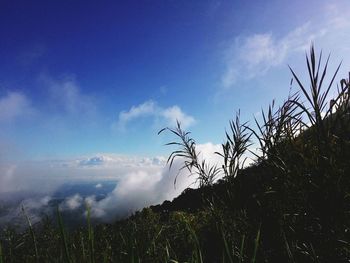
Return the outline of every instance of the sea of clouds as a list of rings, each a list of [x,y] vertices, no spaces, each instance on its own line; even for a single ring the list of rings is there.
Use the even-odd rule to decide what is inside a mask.
[[[58,204],[60,210],[66,214],[78,214],[83,218],[86,213],[86,206],[91,207],[91,215],[95,221],[110,222],[119,218],[125,217],[146,206],[161,203],[165,200],[171,200],[188,187],[197,187],[194,176],[189,176],[190,172],[186,169],[180,170],[183,165],[183,159],[176,160],[171,168],[167,164],[167,158],[162,156],[150,157],[131,156],[112,154],[96,154],[98,155],[60,160],[33,161],[13,163],[4,163],[0,165],[0,193],[2,210],[0,206],[0,225],[16,222],[21,223],[24,218],[22,208],[23,207],[34,223],[40,221],[43,215],[53,216],[55,211],[53,205],[54,193],[68,183],[78,183],[87,182],[94,185],[97,190],[103,189],[105,182],[116,181],[114,189],[106,194],[102,199],[93,194],[85,196],[77,192],[64,197]],[[220,156],[213,153],[220,151],[220,145],[208,143],[198,145],[197,149],[200,153],[201,158],[204,158],[214,165],[220,165],[221,160]],[[179,176],[175,184],[173,183],[176,176]]]

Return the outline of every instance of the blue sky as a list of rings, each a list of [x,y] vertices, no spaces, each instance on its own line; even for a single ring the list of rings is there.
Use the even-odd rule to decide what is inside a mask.
[[[179,119],[186,129],[190,129],[199,143],[221,143],[229,120],[239,108],[244,120],[250,120],[275,97],[279,102],[288,95],[290,78],[287,63],[303,76],[305,69],[304,54],[312,41],[327,53],[332,53],[331,69],[343,59],[343,65],[338,78],[345,77],[349,70],[350,24],[341,11],[350,9],[349,1],[170,1],[2,1],[0,5],[0,141],[3,151],[0,158],[34,160],[64,158],[101,153],[110,153],[134,155],[166,155],[170,150],[162,145],[170,138],[157,135],[157,131],[165,126],[174,125],[174,120]]]

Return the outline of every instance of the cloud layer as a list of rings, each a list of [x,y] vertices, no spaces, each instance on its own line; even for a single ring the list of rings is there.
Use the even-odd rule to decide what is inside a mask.
[[[9,165],[0,175],[0,195],[17,196],[19,201],[6,215],[0,216],[0,223],[7,222],[20,214],[20,206],[24,205],[33,221],[39,221],[41,213],[40,207],[50,215],[49,203],[52,199],[54,193],[59,187],[68,182],[91,182],[96,189],[103,189],[105,181],[116,181],[116,187],[102,199],[95,195],[83,196],[79,192],[67,197],[60,205],[60,209],[66,213],[75,213],[83,219],[87,204],[91,206],[92,216],[95,220],[106,222],[126,216],[135,211],[149,205],[161,203],[165,200],[170,200],[177,196],[187,187],[195,187],[195,177],[189,176],[189,172],[184,169],[179,174],[179,169],[183,164],[183,160],[179,159],[173,165],[171,170],[166,164],[166,157],[148,157],[128,156],[112,154],[99,154],[95,156],[76,158],[65,160],[53,160]],[[213,152],[220,151],[220,146],[209,143],[198,145],[197,149],[200,153],[201,158],[204,158],[214,165],[220,165],[221,158]],[[174,179],[178,175],[176,186],[174,184]],[[27,193],[19,196],[18,192]]]
[[[185,169],[179,170],[183,165],[183,159],[178,159],[173,164],[172,169],[162,164],[156,172],[150,173],[142,169],[132,172],[128,174],[120,180],[114,190],[104,199],[98,201],[93,197],[89,197],[85,200],[92,208],[92,214],[94,217],[104,221],[110,221],[117,217],[128,215],[134,211],[153,204],[158,204],[165,200],[170,200],[179,195],[182,191],[188,187],[197,187],[196,183],[195,176],[190,176],[189,172]],[[200,154],[200,158],[206,159],[209,164],[220,166],[222,162],[221,157],[213,152],[221,152],[221,146],[210,143],[197,145],[197,149]],[[176,185],[174,185],[174,180],[177,175]]]

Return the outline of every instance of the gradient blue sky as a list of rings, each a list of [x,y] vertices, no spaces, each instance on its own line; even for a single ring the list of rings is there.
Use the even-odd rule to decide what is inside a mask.
[[[332,54],[330,66],[332,70],[343,58],[343,64],[338,79],[345,77],[350,68],[350,23],[343,10],[350,10],[350,1],[331,1],[322,0],[298,1],[165,1],[0,1],[0,142],[2,159],[21,158],[30,160],[62,158],[100,153],[112,153],[134,155],[165,155],[169,150],[162,145],[170,138],[157,135],[157,131],[179,119],[200,143],[221,143],[229,120],[239,108],[243,119],[250,120],[275,97],[278,102],[288,95],[291,76],[287,66],[291,65],[302,77],[305,70],[304,54],[313,40],[317,49]]]

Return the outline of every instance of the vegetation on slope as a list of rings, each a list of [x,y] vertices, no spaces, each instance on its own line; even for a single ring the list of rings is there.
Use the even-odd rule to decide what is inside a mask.
[[[322,67],[321,54],[318,61],[312,46],[307,64],[311,87],[306,89],[292,69],[293,78],[301,91],[290,95],[283,105],[276,109],[273,102],[266,112],[262,112],[263,122],[256,121],[256,130],[240,121],[239,114],[230,123],[231,131],[226,133],[226,142],[222,144],[223,167],[213,167],[200,160],[195,141],[190,137],[190,133],[182,130],[180,124],[173,129],[166,128],[160,132],[170,131],[178,139],[168,144],[179,147],[168,157],[169,166],[177,158],[184,159],[184,166],[198,181],[200,188],[187,190],[171,202],[167,201],[160,205],[146,208],[127,219],[110,224],[105,224],[92,227],[88,218],[88,226],[68,234],[59,215],[59,228],[55,227],[49,219],[33,230],[29,220],[29,230],[22,235],[7,230],[0,243],[0,262],[350,262],[350,153],[350,88],[349,79],[340,82],[336,99],[327,102],[338,68],[326,86],[325,82],[328,60]],[[254,140],[258,142],[258,151],[251,151],[255,156],[255,163],[244,169],[244,158]],[[215,181],[222,174],[222,179]]]

